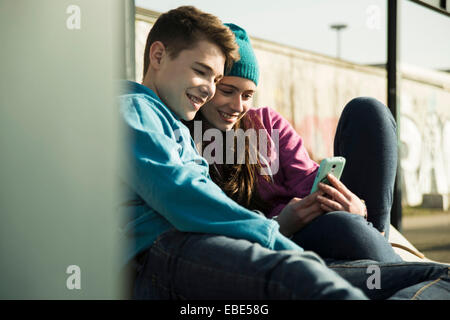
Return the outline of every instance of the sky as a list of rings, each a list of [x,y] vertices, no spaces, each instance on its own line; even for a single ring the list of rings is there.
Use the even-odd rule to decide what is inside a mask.
[[[204,0],[166,0],[162,1],[146,0],[134,0],[137,6],[160,12],[164,12],[182,5],[193,5],[202,10],[216,15],[224,22],[232,22],[246,29],[251,36],[334,57],[337,53],[337,32],[330,28],[330,24],[343,23],[348,27],[341,31],[340,54],[342,59],[361,64],[385,64],[387,57],[387,27],[386,0],[237,0],[220,1]],[[400,6],[400,43],[399,50],[401,62],[427,68],[446,70],[450,70],[450,17],[438,13],[407,0],[402,0]]]

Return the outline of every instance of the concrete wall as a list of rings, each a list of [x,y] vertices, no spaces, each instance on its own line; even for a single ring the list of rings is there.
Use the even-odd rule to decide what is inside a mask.
[[[260,39],[252,38],[252,43],[260,65],[261,76],[257,94],[254,99],[254,107],[269,106],[277,110],[288,119],[296,130],[303,138],[312,158],[318,160],[333,155],[333,140],[336,127],[340,114],[346,103],[356,96],[371,96],[386,104],[387,100],[386,89],[388,85],[385,68],[362,66]],[[423,194],[436,193],[447,199],[450,188],[450,75],[446,73],[420,69],[409,66],[402,66],[400,135],[401,145],[401,164],[403,176],[403,203],[413,206],[422,204]],[[158,13],[138,8],[136,18],[136,80],[142,81],[142,59],[146,37]]]
[[[317,160],[333,155],[333,139],[337,123],[342,110],[347,102],[357,96],[372,96],[386,103],[386,82],[385,71],[378,68],[359,66],[324,56],[299,50],[257,39],[251,39],[260,65],[261,73],[261,80],[255,100],[255,106],[263,106],[267,105],[276,109],[289,120],[296,130],[304,139],[312,156]]]

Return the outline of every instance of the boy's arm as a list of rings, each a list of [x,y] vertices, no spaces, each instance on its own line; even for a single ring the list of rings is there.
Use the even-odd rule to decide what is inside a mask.
[[[142,110],[128,111],[123,113],[130,143],[127,147],[128,152],[126,160],[128,177],[124,177],[130,186],[148,205],[159,213],[177,229],[181,231],[221,234],[230,237],[257,242],[267,248],[278,250],[302,249],[281,234],[278,229],[278,224],[240,206],[224,194],[221,189],[205,176],[204,167],[194,162],[185,165],[180,158],[180,144],[165,134],[155,124],[156,130],[149,129],[149,125],[143,127],[138,118]]]

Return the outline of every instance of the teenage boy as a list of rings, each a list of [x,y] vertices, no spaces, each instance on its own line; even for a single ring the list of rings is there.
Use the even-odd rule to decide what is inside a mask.
[[[208,174],[208,164],[198,153],[188,130],[180,120],[192,120],[200,107],[213,97],[216,83],[238,57],[234,35],[219,19],[190,6],[183,6],[165,13],[156,21],[148,36],[144,58],[144,76],[142,84],[127,82],[127,92],[120,97],[121,110],[129,140],[124,168],[128,175],[122,177],[128,192],[123,202],[128,222],[122,230],[122,235],[133,242],[125,259],[137,263],[133,297],[156,299],[182,298],[191,299],[260,299],[366,299],[365,295],[329,269],[318,256],[301,248],[280,233],[278,223],[242,207],[226,196],[218,186],[213,183]]]

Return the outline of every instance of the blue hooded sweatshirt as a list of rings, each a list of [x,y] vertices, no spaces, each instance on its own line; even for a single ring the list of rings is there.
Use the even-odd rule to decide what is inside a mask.
[[[275,250],[304,250],[280,233],[278,223],[239,205],[231,199],[210,179],[208,162],[199,155],[189,131],[176,114],[166,107],[156,94],[148,88],[136,82],[125,82],[126,90],[120,97],[120,110],[126,133],[125,154],[122,158],[122,185],[125,189],[121,203],[125,218],[121,234],[130,242],[126,254],[125,263],[144,250],[150,247],[159,235],[173,228],[183,232],[189,232],[217,234],[258,243],[264,247]]]

